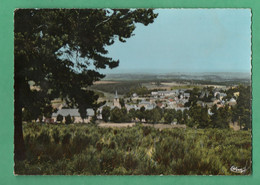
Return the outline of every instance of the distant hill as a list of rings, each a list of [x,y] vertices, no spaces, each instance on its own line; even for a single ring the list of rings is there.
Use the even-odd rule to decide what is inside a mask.
[[[138,73],[116,74],[107,74],[104,80],[126,81],[136,81],[134,80],[142,81],[146,81],[159,80],[163,81],[176,80],[200,81],[221,82],[227,82],[231,81],[245,83],[251,83],[251,74],[247,73],[229,72],[231,73],[223,72],[215,72],[213,73],[177,73],[157,74],[142,74]]]

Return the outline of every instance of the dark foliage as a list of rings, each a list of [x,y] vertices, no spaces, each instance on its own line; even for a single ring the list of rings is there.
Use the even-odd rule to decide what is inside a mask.
[[[49,117],[53,110],[50,101],[56,98],[61,98],[65,100],[68,106],[77,106],[82,118],[86,117],[86,109],[95,106],[99,95],[88,89],[92,84],[106,76],[98,72],[98,69],[113,68],[118,66],[119,60],[114,59],[107,56],[108,52],[106,47],[111,45],[117,40],[124,42],[133,35],[136,23],[141,23],[145,25],[152,23],[157,16],[151,9],[19,9],[15,11],[14,39],[15,71],[14,75],[15,83],[15,159],[24,159],[24,145],[22,131],[22,119],[27,121],[31,120],[35,120],[41,116]],[[95,70],[89,68],[90,65],[95,65]],[[22,111],[27,115],[22,117]]]

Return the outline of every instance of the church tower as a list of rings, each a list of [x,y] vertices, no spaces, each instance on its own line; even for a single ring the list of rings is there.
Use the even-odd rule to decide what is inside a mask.
[[[118,95],[116,90],[113,104],[115,107],[121,108],[119,101]]]

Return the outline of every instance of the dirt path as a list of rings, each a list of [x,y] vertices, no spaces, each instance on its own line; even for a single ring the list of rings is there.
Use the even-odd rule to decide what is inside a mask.
[[[100,127],[107,127],[105,128],[110,127],[115,127],[120,128],[131,127],[135,125],[135,123],[101,123],[97,125]]]
[[[135,125],[135,123],[108,123],[102,122],[98,124],[99,127],[110,128],[108,127],[113,128],[124,128],[131,127]],[[170,128],[185,128],[188,126],[184,125],[179,125],[163,124],[152,124],[142,123],[143,126],[148,126],[153,127],[160,130]],[[240,128],[238,124],[236,123],[233,125],[234,124],[230,124],[230,128],[234,129],[236,131],[240,130]]]
[[[108,127],[121,128],[131,127],[135,125],[135,123],[102,123],[98,124],[99,127],[103,127],[108,128]],[[145,126],[149,126],[154,127],[160,130],[162,129],[171,128],[186,128],[186,125],[176,125],[160,124],[148,124],[144,123],[141,125]]]
[[[151,124],[142,124],[145,126],[149,126],[154,127],[160,130],[162,129],[171,128],[186,128],[186,125],[178,125],[164,124],[153,124],[155,125]]]

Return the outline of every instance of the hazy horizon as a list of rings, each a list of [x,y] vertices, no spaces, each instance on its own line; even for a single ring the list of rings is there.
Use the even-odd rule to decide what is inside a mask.
[[[177,72],[165,73],[153,72],[147,73],[141,72],[143,73],[137,72],[130,72],[126,73],[108,73],[103,80],[111,80],[126,79],[130,80],[137,79],[158,78],[165,79],[183,78],[192,79],[204,79],[202,78],[214,80],[214,78],[218,79],[227,80],[236,80],[234,79],[241,80],[251,80],[251,73],[245,72]]]
[[[218,74],[222,73],[231,74],[236,74],[238,73],[251,75],[251,70],[249,71],[174,71],[164,70],[156,71],[147,69],[147,70],[140,69],[134,70],[126,70],[122,69],[119,71],[111,70],[105,73],[106,74],[110,75],[117,74],[158,74],[178,74]],[[104,71],[99,71],[102,72],[104,73]]]

